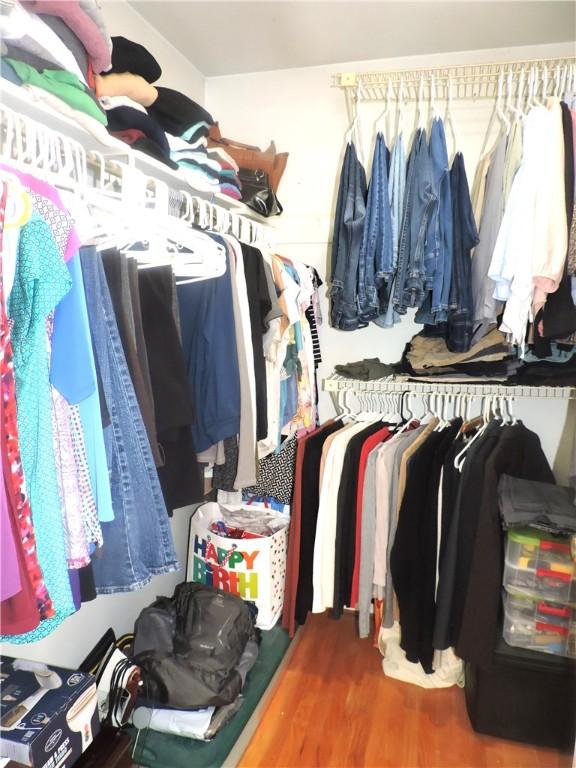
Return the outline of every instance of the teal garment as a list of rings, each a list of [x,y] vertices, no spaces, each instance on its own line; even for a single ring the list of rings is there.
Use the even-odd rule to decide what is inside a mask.
[[[63,70],[53,70],[45,69],[40,72],[24,62],[6,57],[5,61],[12,67],[24,84],[34,85],[55,95],[72,108],[84,113],[95,119],[103,125],[107,125],[107,116],[88,92],[84,85],[74,73]]]
[[[187,141],[190,141],[198,131],[202,130],[207,135],[209,127],[208,123],[204,121],[199,121],[193,125],[188,128],[181,136],[181,138]]]
[[[71,288],[71,280],[67,267],[60,255],[50,227],[34,210],[31,219],[21,229],[17,257],[15,279],[8,305],[8,316],[13,321],[12,334],[19,442],[24,473],[34,524],[39,562],[42,569],[44,580],[55,609],[54,617],[41,621],[37,628],[25,634],[0,638],[11,643],[34,642],[46,636],[75,610],[68,574],[63,519],[55,464],[52,421],[52,406],[49,373],[50,364],[46,325],[47,318]]]

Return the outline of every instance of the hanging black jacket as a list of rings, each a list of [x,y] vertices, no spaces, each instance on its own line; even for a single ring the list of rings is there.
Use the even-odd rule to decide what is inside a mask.
[[[493,653],[498,637],[504,557],[504,534],[502,530],[498,505],[498,484],[500,476],[505,473],[516,477],[554,483],[554,477],[540,443],[539,437],[520,423],[515,425],[502,427],[502,434],[496,446],[486,460],[482,487],[469,487],[463,491],[469,499],[478,494],[482,496],[466,598],[460,631],[456,646],[456,653],[463,659],[485,667],[491,666]]]

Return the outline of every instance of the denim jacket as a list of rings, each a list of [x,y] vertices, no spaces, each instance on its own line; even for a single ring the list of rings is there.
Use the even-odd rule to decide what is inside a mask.
[[[354,145],[350,144],[346,151],[338,196],[333,247],[332,251],[331,318],[331,325],[342,330],[353,330],[359,327],[357,292],[359,259],[366,211],[366,177],[364,169],[358,159]]]
[[[442,119],[435,119],[432,125],[429,144],[429,154],[432,167],[434,189],[438,202],[434,207],[429,218],[426,242],[425,267],[425,288],[428,294],[424,303],[416,316],[416,321],[428,324],[434,324],[446,321],[448,315],[453,253],[453,235],[452,206],[449,168],[446,141]]]
[[[358,308],[360,324],[366,323],[378,317],[379,312],[378,285],[389,278],[392,272],[392,234],[388,186],[387,151],[383,136],[379,133],[376,140],[363,234],[358,267]]]
[[[425,130],[418,129],[414,140],[408,162],[405,203],[400,238],[397,280],[394,295],[394,305],[398,313],[405,314],[408,307],[419,307],[425,299],[426,271],[425,266],[425,258],[428,223],[438,200],[434,189],[432,167],[427,145]]]

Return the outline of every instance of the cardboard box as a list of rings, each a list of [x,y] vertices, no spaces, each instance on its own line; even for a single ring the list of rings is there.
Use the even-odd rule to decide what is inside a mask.
[[[89,674],[9,657],[3,657],[0,661],[0,757],[6,757],[31,768],[70,768],[93,741],[100,728],[97,706],[97,695],[95,678]]]

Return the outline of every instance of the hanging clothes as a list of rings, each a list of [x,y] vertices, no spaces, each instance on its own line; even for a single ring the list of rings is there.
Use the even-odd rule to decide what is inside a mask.
[[[40,639],[50,632],[75,610],[68,576],[66,552],[54,453],[49,365],[46,329],[47,318],[70,289],[71,281],[67,268],[60,256],[49,226],[38,213],[33,212],[29,222],[21,228],[15,279],[8,305],[8,314],[13,323],[12,332],[19,444],[31,507],[34,512],[34,525],[38,549],[38,556],[47,588],[55,608],[55,615],[39,623],[37,628],[26,634],[15,636],[11,642],[27,642]]]
[[[178,566],[165,506],[150,447],[124,355],[102,263],[94,249],[84,248],[81,252],[81,260],[92,340],[102,379],[103,392],[111,422],[104,432],[110,475],[114,521],[103,524],[106,545],[100,558],[93,561],[97,592],[103,594],[142,588],[153,575],[175,571]]]
[[[202,500],[204,491],[202,474],[196,458],[196,451],[192,435],[192,426],[194,417],[182,347],[172,309],[172,269],[168,266],[160,266],[140,270],[138,274],[138,293],[141,304],[141,318],[150,376],[155,418],[155,430],[164,464],[157,470],[169,515],[174,510]]]

